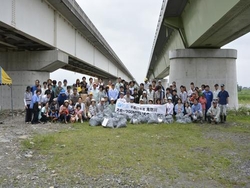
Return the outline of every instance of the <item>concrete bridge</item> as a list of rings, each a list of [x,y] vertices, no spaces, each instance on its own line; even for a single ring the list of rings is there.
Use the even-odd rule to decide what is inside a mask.
[[[169,82],[176,81],[179,86],[184,85],[189,86],[190,82],[194,82],[198,87],[202,84],[208,84],[213,87],[214,83],[224,84],[230,95],[230,107],[238,107],[236,65],[237,51],[232,49],[220,49],[221,47],[243,35],[250,31],[250,0],[164,0],[161,11],[152,51],[149,68],[148,67],[147,77],[152,78],[162,78],[169,76]]]
[[[49,79],[49,73],[54,71],[60,68],[105,79],[115,79],[119,76],[127,80],[134,80],[134,78],[115,53],[77,3],[73,0],[0,0],[0,65],[3,67],[13,80],[14,108],[23,108],[23,94],[27,85],[33,85],[36,79],[43,81]],[[9,93],[7,87],[0,87],[1,99],[1,104],[2,108],[9,108]]]

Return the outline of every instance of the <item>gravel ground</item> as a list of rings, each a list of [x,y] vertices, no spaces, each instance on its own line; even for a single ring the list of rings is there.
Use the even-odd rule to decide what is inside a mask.
[[[33,125],[24,123],[23,112],[18,112],[13,119],[8,115],[0,114],[0,120],[4,120],[3,124],[0,124],[0,187],[71,187],[205,187],[222,187],[218,183],[212,180],[204,180],[193,182],[187,180],[191,179],[185,174],[179,174],[178,178],[174,180],[169,180],[167,176],[165,180],[160,179],[156,180],[152,174],[145,174],[139,182],[134,181],[130,176],[131,169],[125,169],[123,173],[118,175],[103,175],[99,177],[89,177],[80,173],[70,175],[68,179],[63,179],[58,176],[56,170],[50,169],[46,166],[46,160],[50,158],[50,156],[43,156],[37,153],[22,148],[21,144],[22,140],[29,138],[36,134],[42,134],[59,131],[63,129],[71,129],[70,125],[60,124],[41,124]],[[250,158],[243,161],[239,158],[237,152],[229,151],[225,154],[230,156],[234,159],[235,163],[231,166],[229,171],[222,175],[228,178],[231,182],[235,182],[235,187],[250,187]],[[211,138],[221,140],[225,138],[229,138],[239,145],[249,145],[250,136],[245,134],[219,133],[215,131],[208,133],[204,133],[204,138]],[[205,148],[194,148],[202,152],[210,152]]]

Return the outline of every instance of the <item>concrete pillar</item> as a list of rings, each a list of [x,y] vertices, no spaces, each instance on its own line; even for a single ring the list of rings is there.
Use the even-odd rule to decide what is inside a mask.
[[[209,85],[211,90],[214,91],[214,84],[225,84],[225,88],[229,93],[229,104],[230,108],[238,108],[237,78],[236,71],[236,65],[237,51],[232,49],[177,49],[169,52],[170,64],[170,69],[169,80],[171,84],[175,80],[178,88],[181,85],[185,85],[189,90],[190,83],[194,82],[195,86],[199,87],[203,84]]]
[[[50,72],[52,72],[64,66],[68,63],[68,55],[64,53],[57,50],[50,50],[52,51],[22,52],[0,52],[0,63],[3,68],[12,79],[13,85],[13,103],[14,109],[24,109],[24,104],[23,100],[25,91],[27,86],[33,86],[36,79],[40,80],[40,84],[42,85],[42,82],[47,80],[50,76]],[[11,92],[9,86],[0,86],[0,109],[10,109],[10,100]]]

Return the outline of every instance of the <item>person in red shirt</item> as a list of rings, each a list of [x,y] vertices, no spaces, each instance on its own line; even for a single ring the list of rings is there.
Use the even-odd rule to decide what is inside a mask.
[[[207,101],[204,94],[202,93],[200,97],[199,98],[199,103],[201,103],[202,107],[203,119],[205,117],[206,105]]]

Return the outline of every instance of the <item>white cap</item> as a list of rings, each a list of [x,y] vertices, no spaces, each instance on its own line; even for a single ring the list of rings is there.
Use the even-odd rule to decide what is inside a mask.
[[[146,94],[148,92],[144,91],[143,90],[143,95],[145,93]]]
[[[109,99],[112,101],[114,101],[114,98]]]
[[[91,102],[96,102],[96,100],[95,99],[91,99]]]
[[[169,95],[168,100],[172,100],[172,96],[171,98]]]
[[[103,98],[101,98],[101,101],[105,101],[105,99]]]

